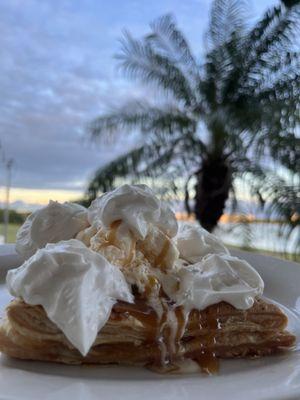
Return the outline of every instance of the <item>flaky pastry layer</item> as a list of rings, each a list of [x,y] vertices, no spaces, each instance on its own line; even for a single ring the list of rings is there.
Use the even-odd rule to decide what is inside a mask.
[[[99,333],[93,346],[85,358],[72,345],[55,324],[51,322],[41,306],[31,306],[16,298],[7,307],[5,319],[0,327],[0,350],[10,356],[22,359],[39,360],[75,364],[89,363],[102,364],[135,364],[139,365],[158,364],[161,360],[162,352],[172,352],[172,362],[184,358],[196,359],[206,354],[214,354],[217,358],[258,357],[274,353],[292,346],[295,341],[295,337],[285,330],[287,323],[287,318],[278,307],[261,299],[256,300],[252,308],[246,311],[238,310],[224,302],[211,306],[200,312],[195,310],[186,315],[181,308],[173,309],[177,319],[176,334],[172,344],[168,339],[168,331],[160,335],[161,325],[156,313],[141,301],[133,305],[119,302],[114,307],[108,322]]]

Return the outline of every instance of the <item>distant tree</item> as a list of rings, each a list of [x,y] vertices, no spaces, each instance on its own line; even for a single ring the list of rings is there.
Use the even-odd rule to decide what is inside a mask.
[[[26,214],[20,213],[15,210],[11,210],[13,209],[9,210],[9,219],[10,223],[17,224],[23,224],[28,214]],[[4,218],[4,210],[2,209],[0,209],[0,221],[2,222]]]
[[[197,219],[207,230],[212,231],[224,211],[225,202],[233,188],[234,177],[242,177],[262,204],[267,203],[271,209],[294,226],[299,224],[299,181],[300,161],[300,140],[295,132],[299,123],[300,95],[299,19],[300,13],[299,2],[287,0],[267,10],[261,19],[252,26],[248,27],[244,0],[215,0],[212,6],[208,31],[206,36],[207,52],[203,60],[197,60],[172,16],[167,14],[152,23],[150,33],[140,39],[134,39],[127,31],[121,41],[120,65],[126,75],[157,90],[157,100],[152,102],[146,99],[128,102],[93,121],[89,129],[93,137],[105,138],[109,137],[118,138],[139,133],[139,144],[132,150],[99,169],[90,184],[88,192],[91,198],[99,192],[113,188],[117,178],[140,179],[146,177],[160,177],[166,187],[176,191],[184,180],[185,203],[188,212],[193,211]],[[193,197],[193,206],[191,207],[191,193]]]

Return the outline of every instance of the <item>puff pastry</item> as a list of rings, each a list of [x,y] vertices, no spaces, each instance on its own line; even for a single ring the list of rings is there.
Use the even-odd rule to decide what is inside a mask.
[[[159,320],[156,313],[142,300],[137,300],[135,304],[119,302],[115,305],[108,321],[99,334],[89,353],[84,357],[71,344],[55,324],[50,321],[41,306],[32,306],[25,303],[20,299],[14,299],[7,308],[5,320],[0,329],[0,350],[10,356],[22,359],[39,360],[69,364],[80,364],[84,363],[146,365],[159,369],[164,366],[164,370],[175,369],[180,361],[187,358],[197,361],[204,372],[215,372],[218,367],[217,358],[258,357],[271,354],[290,347],[295,343],[295,337],[285,330],[287,323],[287,318],[277,306],[258,298],[251,309],[239,310],[224,302],[209,307],[202,311],[193,310],[187,315],[181,307],[173,308],[168,304],[168,310],[175,318],[176,331],[171,333],[170,326],[164,322],[164,316]]]

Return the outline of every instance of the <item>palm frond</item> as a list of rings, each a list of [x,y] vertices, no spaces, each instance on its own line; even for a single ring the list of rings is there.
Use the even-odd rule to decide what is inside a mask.
[[[151,34],[147,36],[147,40],[154,41],[156,45],[166,52],[168,54],[178,61],[192,65],[196,70],[198,66],[196,61],[192,53],[189,45],[186,39],[183,34],[178,28],[173,16],[170,14],[166,14],[156,20],[150,24],[152,30]]]
[[[276,22],[281,16],[284,10],[283,9],[281,5],[278,5],[277,7],[271,8],[266,11],[264,15],[255,25],[250,31],[251,32],[248,34],[247,43],[249,47],[252,43],[252,46],[258,46],[261,39],[274,23],[274,21]]]
[[[300,254],[300,236],[298,235],[300,227],[300,190],[299,177],[297,177],[297,183],[293,185],[291,179],[287,180],[281,177],[273,170],[264,168],[264,169],[259,168],[252,173],[244,175],[244,178],[248,183],[252,193],[255,195],[259,194],[264,213],[269,219],[270,222],[277,222],[278,233],[282,233],[282,236],[285,240],[286,249],[291,251],[290,238],[295,234],[296,237],[293,246],[293,252],[296,254]]]
[[[297,32],[298,22],[300,14],[300,10],[298,6],[287,9],[284,6],[280,5],[270,10],[267,11],[264,17],[249,33],[246,42],[245,40],[243,51],[245,59],[244,64],[245,76],[249,76],[253,70],[254,73],[258,71],[263,67],[268,66],[266,55],[273,53],[273,51],[286,51],[288,46],[293,46],[293,41]]]
[[[131,174],[138,173],[138,168],[144,157],[145,153],[145,146],[142,146],[132,150],[124,155],[119,156],[119,157],[105,165],[101,167],[95,172],[94,176],[90,182],[87,190],[87,194],[88,198],[93,199],[96,197],[99,192],[105,192],[113,189],[115,184],[116,179],[120,178],[124,178]]]
[[[120,66],[125,73],[131,78],[140,80],[144,83],[151,84],[160,89],[173,94],[177,100],[184,102],[186,105],[190,105],[196,101],[194,92],[191,87],[189,81],[183,73],[175,59],[166,54],[164,55],[155,50],[148,40],[139,40],[135,39],[126,31],[120,45],[122,45],[120,54],[116,57],[120,60]]]
[[[281,0],[281,2],[286,6],[284,7],[289,8],[299,4],[300,2],[299,0]]]
[[[286,132],[285,134],[275,135],[269,138],[268,142],[270,149],[270,153],[273,159],[278,161],[283,166],[287,168],[291,171],[300,171],[300,138],[296,136],[294,132]]]
[[[228,108],[230,107],[238,120],[238,125],[244,124],[244,129],[254,123],[253,131],[258,131],[262,127],[257,123],[260,117],[267,114],[262,112],[260,100],[257,96],[267,88],[274,86],[276,80],[287,82],[299,69],[299,51],[291,51],[291,47],[296,49],[294,41],[297,24],[297,18],[300,10],[296,7],[287,10],[281,5],[268,11],[262,20],[251,30],[240,35],[235,31],[229,40],[221,46],[214,48],[208,55],[208,62],[214,65],[207,72],[207,77],[217,81],[215,99]],[[287,90],[291,92],[292,85]],[[214,71],[214,77],[210,72]]]
[[[208,40],[212,42],[215,49],[225,44],[230,39],[233,32],[243,31],[245,28],[245,15],[247,7],[246,1],[240,0],[217,0],[213,2],[211,11],[210,24],[209,22]]]
[[[270,193],[270,203],[268,211],[270,215],[278,215],[281,221],[278,227],[279,229],[279,233],[286,239],[285,252],[291,252],[300,254],[300,237],[299,233],[300,225],[300,190],[294,186],[288,185],[281,181],[273,182],[272,193]],[[299,231],[297,236],[291,244],[295,231]]]
[[[144,134],[151,132],[161,136],[161,134],[171,135],[178,131],[188,133],[196,132],[196,121],[190,116],[176,107],[171,105],[153,106],[145,102],[132,101],[134,102],[129,102],[123,106],[105,115],[100,116],[91,123],[89,127],[89,131],[92,137],[96,138],[97,137],[116,135],[117,133],[132,132],[137,129]]]
[[[98,192],[110,190],[114,187],[116,180],[123,178],[133,180],[145,178],[154,178],[160,175],[166,175],[167,170],[170,169],[170,163],[172,159],[177,157],[176,147],[182,139],[181,137],[177,138],[173,138],[165,142],[165,146],[162,146],[155,141],[151,140],[147,143],[146,141],[140,146],[120,156],[111,162],[99,168],[96,172],[87,190],[87,196],[90,198],[95,198]]]
[[[200,89],[210,107],[207,108],[211,109],[216,108],[223,104],[226,104],[237,100],[239,87],[239,80],[243,73],[243,57],[242,50],[244,43],[244,34],[238,31],[233,31],[222,45],[213,48],[206,54],[206,62],[204,65],[204,78],[200,83]]]
[[[150,24],[152,31],[146,38],[146,41],[150,43],[155,48],[160,51],[176,63],[188,80],[192,77],[195,81],[199,79],[199,67],[197,62],[191,51],[189,44],[183,34],[178,28],[173,16],[170,14],[166,14],[156,20]]]

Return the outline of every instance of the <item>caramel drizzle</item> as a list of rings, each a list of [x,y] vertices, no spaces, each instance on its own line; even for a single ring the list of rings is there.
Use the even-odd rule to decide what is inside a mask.
[[[115,313],[114,318],[118,318],[118,313],[131,315],[138,319],[145,327],[146,338],[145,336],[146,343],[156,343],[160,351],[159,356],[148,368],[161,372],[167,372],[179,370],[180,366],[178,363],[182,359],[183,349],[181,355],[182,342],[182,338],[185,332],[187,324],[189,320],[189,313],[181,306],[175,308],[164,299],[160,299],[163,304],[163,312],[160,319],[153,308],[146,304],[144,300],[137,298],[135,304],[119,303],[114,306]],[[200,342],[198,351],[187,356],[197,362],[203,372],[207,374],[213,374],[218,372],[219,368],[219,363],[215,353],[212,349],[216,341],[216,333],[219,328],[219,321],[208,312],[205,326],[202,327],[201,314],[195,311],[199,316],[198,324],[201,331],[204,327],[208,330],[208,334],[204,336],[205,342]],[[171,326],[172,318],[167,314],[173,313],[177,321],[177,325]]]
[[[148,276],[148,281],[146,286],[145,287],[145,293],[146,297],[148,297],[150,296],[152,292],[154,287],[159,284],[158,280],[155,276],[151,275]]]
[[[100,245],[100,249],[102,249],[109,246],[113,246],[118,247],[117,240],[117,233],[118,229],[122,222],[122,220],[115,220],[110,226],[108,234],[106,239],[105,242]],[[133,261],[135,253],[136,243],[131,232],[130,231],[131,239],[131,243],[129,251],[128,256],[125,257],[123,261],[123,267],[127,266],[128,265]]]
[[[133,260],[135,255],[136,243],[136,242],[132,236],[131,234],[131,243],[128,256],[124,258],[123,265],[124,267],[130,264]]]
[[[160,351],[160,364],[162,367],[167,364],[169,363],[170,349],[170,339],[169,341],[170,333],[170,328],[167,323],[168,321],[168,311],[167,307],[163,301],[161,301],[161,304],[164,310],[158,326],[157,329],[157,335],[156,340],[158,344]]]
[[[183,307],[175,307],[167,303],[167,299],[162,296],[160,300],[163,311],[160,320],[152,308],[140,309],[131,309],[130,313],[145,325],[148,325],[147,334],[147,341],[157,343],[160,350],[159,370],[177,370],[176,362],[182,345],[181,340],[184,334],[189,315],[184,311]],[[218,328],[218,320],[212,317],[208,311],[207,318],[207,328],[209,333],[205,336],[206,344],[201,343],[200,348],[193,360],[198,363],[202,371],[208,374],[212,374],[217,372],[219,368],[218,360],[212,348],[216,341],[215,333]],[[110,229],[105,242],[101,244],[102,248],[112,245],[116,246],[117,231],[123,220],[117,220],[110,225]],[[165,259],[169,251],[170,243],[166,240],[160,252],[156,257],[154,261],[154,266],[161,267],[164,271],[166,268]],[[130,264],[134,257],[136,244],[135,240],[132,240],[128,256],[124,259],[123,266]],[[155,276],[150,276],[145,290],[146,298],[150,295],[154,286],[159,282]],[[201,330],[201,321],[199,321],[200,327]]]
[[[100,248],[106,247],[112,245],[116,246],[116,238],[117,230],[120,225],[122,222],[122,220],[115,220],[110,226],[110,230],[108,234],[105,242],[101,244]]]
[[[219,322],[217,318],[212,317],[212,316],[208,310],[207,319],[207,328],[209,333],[205,337],[207,342],[205,348],[202,342],[200,345],[200,351],[194,359],[198,364],[203,372],[210,375],[219,372],[219,362],[214,351],[212,349],[216,342],[216,332],[219,328]]]
[[[160,351],[160,358],[150,367],[161,372],[168,372],[180,369],[177,363],[180,358],[181,340],[184,333],[187,321],[187,315],[182,307],[175,307],[169,304],[166,299],[161,299],[161,304],[163,308],[163,312],[161,317],[158,321],[155,340]]]
[[[166,240],[162,248],[162,249],[155,259],[154,261],[154,265],[160,267],[161,267],[164,269],[166,269],[165,260],[165,258],[169,250],[170,246],[170,242],[167,240]]]
[[[178,361],[181,359],[180,352],[181,354],[182,343],[181,341],[184,334],[189,317],[189,313],[185,311],[183,307],[178,307],[174,309],[170,308],[171,306],[166,303],[165,311],[159,325],[160,335],[157,340],[161,351],[161,358],[159,368],[160,372],[179,369]],[[197,352],[196,356],[192,355],[192,359],[197,362],[200,367],[202,372],[210,375],[218,372],[219,368],[219,361],[213,349],[216,342],[216,333],[218,329],[220,329],[218,319],[213,317],[209,311],[207,317],[207,328],[208,332],[205,336],[206,344],[200,342],[200,348]],[[169,323],[168,313],[172,313],[173,312],[176,317],[177,323],[175,337],[172,333],[172,328]],[[200,329],[202,328],[200,324]]]
[[[114,310],[118,313],[131,315],[138,320],[146,327],[145,331],[146,335],[146,342],[151,343],[155,342],[157,337],[157,327],[159,322],[157,314],[152,308],[146,305],[144,301],[139,301],[137,298],[134,304],[123,303],[119,302],[114,306]]]
[[[182,306],[175,308],[175,313],[177,320],[177,325],[176,342],[179,346],[180,344],[180,342],[184,334],[186,326],[188,319],[189,314],[187,311],[186,313],[184,309]]]

